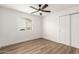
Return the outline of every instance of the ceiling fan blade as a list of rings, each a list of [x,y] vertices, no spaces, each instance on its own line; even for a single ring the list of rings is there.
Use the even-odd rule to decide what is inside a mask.
[[[37,10],[38,10],[38,9],[32,6],[29,7],[34,9]]]
[[[40,11],[33,11],[35,12],[31,12],[31,14],[38,12]]]
[[[45,4],[41,9],[45,9],[48,5],[49,4]]]
[[[50,12],[52,11],[46,10],[40,10],[43,12]]]

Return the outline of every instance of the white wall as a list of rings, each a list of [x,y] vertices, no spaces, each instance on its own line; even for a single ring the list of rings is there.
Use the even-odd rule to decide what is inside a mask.
[[[0,47],[15,43],[23,41],[25,41],[33,39],[40,38],[41,36],[42,30],[41,26],[42,28],[41,21],[42,18],[38,16],[34,16],[29,14],[25,14],[21,12],[13,10],[6,8],[4,8],[0,7]],[[17,28],[18,27],[17,24],[17,20],[21,18],[22,17],[26,17],[32,20],[32,29],[33,27],[32,31],[18,31]]]
[[[59,26],[58,21],[60,21],[56,18],[58,17],[52,14],[50,15],[49,15],[45,17],[44,16],[43,23],[43,37],[50,40],[54,41],[58,41],[57,37],[58,39],[58,31],[59,27],[58,29]]]
[[[62,27],[60,26],[59,25],[59,16],[65,15],[77,12],[79,12],[79,7],[73,7],[75,8],[70,8],[66,10],[60,11],[61,12],[52,13],[46,16],[44,16],[43,21],[43,37],[47,39],[61,43],[59,37],[59,27]],[[63,44],[64,44],[64,43],[63,42]]]

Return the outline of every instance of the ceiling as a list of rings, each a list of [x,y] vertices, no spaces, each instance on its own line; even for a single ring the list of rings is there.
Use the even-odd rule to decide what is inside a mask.
[[[30,12],[37,11],[33,9],[28,6],[33,6],[37,8],[38,8],[38,4],[4,4],[0,5],[0,6],[8,8],[15,9],[19,11],[27,13],[32,13]],[[74,7],[79,6],[78,4],[48,4],[48,7],[44,10],[51,10],[53,12],[51,13],[57,12],[70,8]],[[50,13],[47,13],[43,12],[43,16],[48,14]],[[34,13],[34,15],[39,15],[39,11],[38,13]],[[44,4],[43,3],[43,5],[44,5]]]

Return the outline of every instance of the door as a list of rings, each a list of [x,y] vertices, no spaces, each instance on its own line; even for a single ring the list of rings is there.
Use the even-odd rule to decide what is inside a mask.
[[[71,42],[71,46],[79,48],[79,14],[75,14],[71,15],[71,40],[72,38]]]
[[[66,16],[61,16],[59,20],[59,39],[60,43],[67,44],[65,45],[70,45],[70,16],[68,15]]]

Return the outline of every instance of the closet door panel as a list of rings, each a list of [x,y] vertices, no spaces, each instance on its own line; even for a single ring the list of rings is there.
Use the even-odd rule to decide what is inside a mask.
[[[75,15],[71,15],[71,40],[72,38],[71,42],[71,46],[79,48],[79,14],[73,14]]]
[[[69,15],[67,16],[61,16],[59,22],[60,26],[59,31],[59,39],[60,43],[67,44],[65,45],[70,45],[70,16]]]

